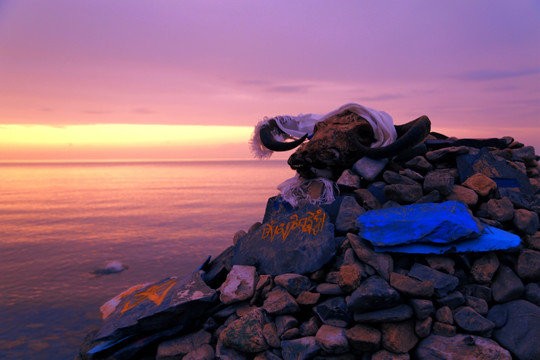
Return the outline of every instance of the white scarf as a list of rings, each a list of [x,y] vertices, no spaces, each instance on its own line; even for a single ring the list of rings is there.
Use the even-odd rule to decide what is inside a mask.
[[[299,138],[307,134],[309,139],[313,136],[314,128],[316,124],[344,111],[348,110],[362,117],[372,126],[374,134],[375,140],[371,145],[372,148],[386,146],[392,143],[396,140],[397,136],[392,117],[385,112],[376,110],[354,103],[348,103],[333,111],[325,115],[309,114],[300,114],[296,117],[292,116],[279,116],[274,118],[279,128],[285,133],[293,137]],[[266,117],[256,125],[250,142],[253,155],[260,159],[265,159],[270,158],[273,152],[265,147],[261,142],[259,132],[261,127],[269,122],[270,118]],[[286,140],[281,136],[276,136],[280,140]]]

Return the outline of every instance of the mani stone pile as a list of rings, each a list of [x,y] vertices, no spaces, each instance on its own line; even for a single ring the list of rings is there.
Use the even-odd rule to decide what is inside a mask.
[[[159,283],[121,296],[99,332],[90,333],[80,350],[80,359],[200,359],[255,360],[332,359],[336,360],[475,359],[540,359],[540,222],[540,170],[534,148],[515,142],[503,149],[457,146],[435,149],[414,157],[369,163],[369,159],[360,159],[352,169],[346,169],[337,182],[341,193],[332,204],[318,206],[306,203],[293,208],[278,196],[269,199],[263,221],[235,234],[234,245],[177,284],[170,278]],[[501,230],[502,237],[493,248],[472,248],[459,252],[460,239],[444,251],[406,252],[381,250],[366,239],[359,217],[372,212],[418,204],[448,204],[462,203],[475,224]],[[518,243],[505,248],[504,239],[518,238]],[[456,222],[449,229],[462,225]]]

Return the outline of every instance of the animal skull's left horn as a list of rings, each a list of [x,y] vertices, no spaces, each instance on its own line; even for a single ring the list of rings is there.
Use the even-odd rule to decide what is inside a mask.
[[[260,129],[259,133],[262,144],[268,149],[274,151],[286,151],[291,150],[299,146],[308,136],[308,134],[306,134],[300,138],[292,141],[287,142],[276,139],[276,136],[279,135],[285,138],[293,138],[281,130],[274,119],[272,119],[268,121],[268,123],[263,125]]]

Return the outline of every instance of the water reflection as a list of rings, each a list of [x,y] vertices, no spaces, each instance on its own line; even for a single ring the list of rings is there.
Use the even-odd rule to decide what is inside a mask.
[[[284,162],[204,162],[89,164],[50,164],[0,165],[3,179],[0,185],[0,262],[2,303],[0,314],[3,324],[0,328],[0,358],[21,359],[72,359],[79,344],[89,327],[99,323],[98,307],[105,301],[128,287],[139,283],[158,280],[167,276],[186,274],[200,265],[209,254],[215,256],[231,244],[232,235],[239,229],[246,230],[254,221],[261,221],[267,198],[276,194],[275,186],[293,174]],[[98,278],[90,272],[104,266],[114,259],[130,266],[127,271]]]

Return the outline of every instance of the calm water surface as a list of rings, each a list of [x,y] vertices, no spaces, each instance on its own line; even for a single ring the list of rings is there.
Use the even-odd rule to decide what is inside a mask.
[[[209,255],[216,256],[232,243],[232,235],[239,229],[247,230],[252,223],[262,220],[267,199],[277,194],[276,186],[294,174],[284,161],[214,161],[192,162],[175,162],[0,164],[0,359],[73,359],[85,334],[100,323],[99,305],[134,284],[158,280],[170,276],[183,276],[198,267]],[[129,266],[125,272],[98,277],[90,273],[116,259]]]

